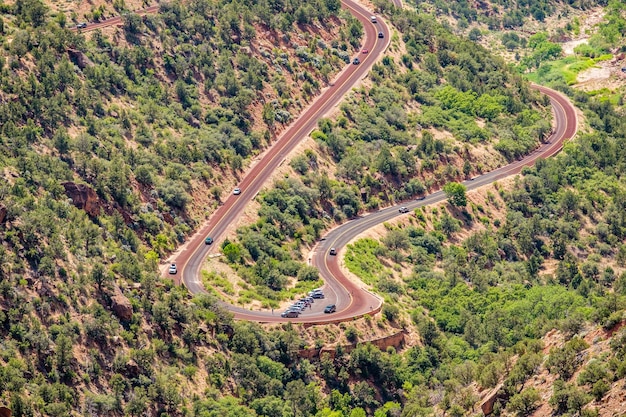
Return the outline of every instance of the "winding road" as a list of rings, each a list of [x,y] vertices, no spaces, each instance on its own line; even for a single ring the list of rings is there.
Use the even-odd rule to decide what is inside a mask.
[[[123,16],[119,15],[101,21],[90,23],[85,22],[86,26],[80,29],[78,26],[71,27],[70,30],[74,31],[87,32],[111,26],[123,24]],[[160,5],[154,5],[143,9],[132,12],[142,16],[149,14],[154,14],[158,12]]]
[[[351,0],[344,0],[341,4],[362,22],[365,33],[365,40],[361,48],[369,50],[366,55],[357,50],[355,56],[361,61],[359,65],[350,64],[331,82],[329,87],[286,129],[256,164],[249,171],[238,186],[241,190],[241,195],[230,195],[216,211],[205,226],[201,228],[171,261],[176,263],[182,281],[192,294],[205,291],[200,280],[201,271],[204,260],[218,245],[230,225],[238,220],[248,203],[253,199],[291,151],[316,128],[318,120],[334,108],[359,80],[365,76],[375,61],[389,45],[390,31],[384,22],[371,23],[370,19],[371,13]],[[225,304],[237,319],[261,321],[282,321],[277,311],[274,315],[269,311],[253,311]],[[328,303],[333,302],[340,307],[346,304],[342,296],[344,287],[327,281],[326,291]],[[305,312],[298,318],[289,321],[311,321],[311,317],[322,314],[323,303],[317,302],[312,309]],[[212,245],[205,245],[204,240],[206,236],[211,236],[216,242]],[[336,319],[344,315],[344,310],[328,318]],[[378,37],[379,32],[383,32],[383,38]],[[379,301],[374,299],[374,305],[378,305]],[[330,289],[335,287],[336,295]]]
[[[365,30],[365,41],[362,48],[370,50],[368,54],[359,53],[360,65],[348,65],[329,86],[281,135],[250,170],[240,183],[241,194],[229,196],[212,216],[207,224],[194,234],[181,251],[169,260],[178,264],[178,276],[192,294],[206,292],[199,279],[204,261],[210,252],[217,251],[220,242],[230,226],[238,220],[248,203],[253,200],[275,170],[283,163],[289,152],[315,128],[318,120],[330,111],[359,80],[364,77],[375,61],[389,45],[390,31],[380,18],[375,25],[370,22],[371,13],[351,0],[342,0],[342,5],[361,21]],[[355,237],[372,227],[400,215],[397,205],[349,221],[329,232],[316,246],[309,261],[317,268],[325,282],[326,300],[319,300],[297,318],[282,319],[277,311],[254,311],[223,303],[224,307],[231,311],[236,319],[263,322],[297,322],[315,324],[344,321],[377,311],[382,307],[382,300],[345,276],[340,269],[340,256],[329,256],[331,246],[339,250]],[[537,159],[553,156],[561,150],[565,141],[573,137],[577,128],[576,110],[569,100],[556,91],[540,86],[532,86],[550,98],[555,118],[556,126],[548,140],[529,155],[520,160],[463,183],[469,191],[497,180],[520,172],[523,167],[533,165]],[[411,210],[421,206],[442,202],[446,197],[441,190],[421,199],[401,204]],[[337,312],[333,314],[323,314],[324,305],[337,304]],[[205,245],[204,238],[211,235],[215,242],[211,245]],[[395,6],[401,6],[400,0],[394,0]],[[378,38],[378,32],[383,32],[384,38]]]

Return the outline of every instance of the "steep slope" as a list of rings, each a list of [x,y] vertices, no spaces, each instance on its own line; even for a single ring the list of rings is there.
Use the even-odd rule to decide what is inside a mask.
[[[84,35],[68,30],[63,16],[47,12],[47,6],[36,0],[2,6],[0,77],[0,330],[0,401],[11,406],[15,415],[73,415],[80,413],[99,415],[187,415],[195,406],[197,416],[210,406],[198,399],[207,391],[222,389],[226,403],[235,401],[228,395],[239,391],[234,384],[258,383],[251,374],[234,377],[223,370],[235,354],[259,353],[253,348],[232,348],[240,328],[210,298],[201,297],[192,302],[186,292],[159,281],[157,260],[174,248],[219,201],[221,193],[270,142],[344,63],[360,40],[362,27],[339,9],[340,2],[255,4],[204,1],[162,4],[159,14],[147,16],[124,15],[122,28],[109,28]],[[293,352],[305,345],[292,331],[263,334],[263,349],[271,363],[283,367],[294,363]],[[273,393],[299,377],[284,374]],[[281,346],[280,338],[293,338]],[[237,359],[242,367],[250,361]]]

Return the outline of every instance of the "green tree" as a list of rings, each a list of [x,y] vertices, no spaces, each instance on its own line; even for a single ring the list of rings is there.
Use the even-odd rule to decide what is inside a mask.
[[[440,222],[441,230],[445,235],[449,237],[453,234],[459,231],[461,227],[460,221],[451,216],[445,211]]]
[[[91,277],[94,283],[95,282],[99,292],[102,293],[104,287],[108,286],[108,283],[112,282],[112,278],[109,273],[101,263],[96,263],[92,269],[91,273]]]
[[[318,269],[312,266],[302,266],[298,272],[297,277],[298,281],[317,281],[319,278],[319,273]]]
[[[60,334],[55,341],[56,345],[55,352],[56,365],[59,376],[66,378],[70,376],[71,370],[71,364],[74,357],[72,351],[72,340],[67,336],[63,334]]]
[[[264,122],[268,127],[271,131],[275,123],[275,116],[276,116],[273,104],[271,103],[265,103],[263,107],[262,116]]]
[[[537,407],[540,400],[540,396],[537,390],[533,388],[527,388],[520,393],[513,396],[509,401],[506,407],[508,411],[516,413],[520,417],[524,417],[530,415]]]
[[[567,412],[574,413],[579,413],[584,405],[585,405],[590,401],[591,397],[586,394],[572,384],[569,384],[558,378],[553,385],[553,394],[549,400],[549,404],[555,408],[556,413],[563,413]]]
[[[125,411],[132,416],[140,416],[144,414],[148,409],[148,405],[149,399],[145,391],[142,387],[135,387],[127,403]]]
[[[571,377],[581,364],[582,359],[578,353],[587,348],[589,346],[581,339],[576,337],[561,347],[553,348],[546,362],[546,366],[551,373],[558,374],[560,378],[567,380]]]
[[[466,188],[464,185],[456,182],[451,182],[446,184],[443,188],[443,190],[449,200],[450,204],[456,207],[464,207],[467,205]]]
[[[482,32],[477,28],[475,27],[471,29],[468,35],[468,38],[473,41],[479,41],[482,37]]]

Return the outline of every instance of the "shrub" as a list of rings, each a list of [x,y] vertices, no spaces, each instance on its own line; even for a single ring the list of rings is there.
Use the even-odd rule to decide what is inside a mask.
[[[358,332],[354,326],[349,326],[345,331],[345,335],[347,340],[352,343],[355,343],[358,339]]]

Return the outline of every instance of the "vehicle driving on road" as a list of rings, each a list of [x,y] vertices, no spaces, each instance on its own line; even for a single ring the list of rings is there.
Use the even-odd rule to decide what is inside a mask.
[[[354,58],[353,60],[353,64],[356,65],[360,64],[360,62],[359,58]]]
[[[332,304],[325,307],[327,308],[324,309],[324,313],[330,314],[336,311],[336,305]]]
[[[286,311],[282,313],[281,312],[281,317],[286,318],[297,318],[299,315],[300,314],[296,311]]]
[[[408,213],[409,211],[410,210],[406,207],[400,207],[399,210],[400,213]]]
[[[238,195],[241,194],[241,189],[239,188],[235,188],[233,192],[234,195]]]
[[[383,32],[379,32],[378,34],[378,38],[384,38],[384,34]]]
[[[337,251],[336,252],[336,247],[335,249],[334,247],[330,249],[329,254],[332,255],[336,255]]]
[[[207,245],[211,245],[213,243],[213,239],[210,237],[206,237],[205,240],[205,244]]]

